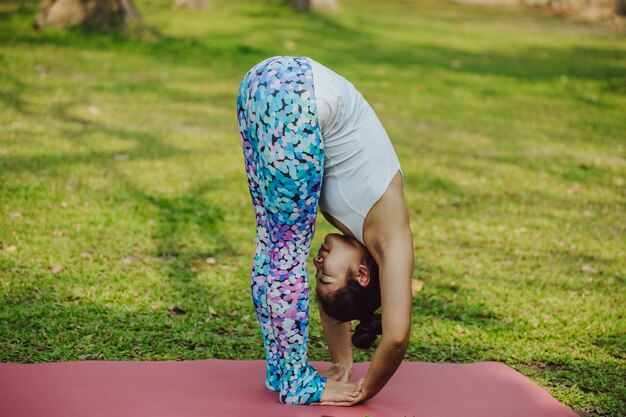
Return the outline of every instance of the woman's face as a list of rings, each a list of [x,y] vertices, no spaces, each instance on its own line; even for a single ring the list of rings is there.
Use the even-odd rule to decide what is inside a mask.
[[[313,260],[317,270],[316,277],[318,294],[324,297],[330,295],[340,288],[344,286],[348,278],[352,276],[354,272],[358,271],[358,267],[363,261],[366,248],[357,240],[351,237],[335,233],[332,233],[325,236],[324,241]]]

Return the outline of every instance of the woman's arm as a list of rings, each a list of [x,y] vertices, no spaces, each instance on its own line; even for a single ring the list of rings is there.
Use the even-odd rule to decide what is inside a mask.
[[[347,376],[343,379],[347,381],[352,372],[353,358],[353,353],[351,339],[351,322],[342,323],[329,316],[320,308],[320,315],[323,331],[326,338],[333,363],[338,363],[342,364],[347,372]]]
[[[407,227],[406,232],[390,241],[382,244],[379,250],[374,250],[372,254],[379,266],[382,312],[382,338],[377,348],[363,383],[362,401],[369,399],[379,392],[393,375],[401,363],[409,343],[412,299],[411,282],[413,267],[413,251],[412,234]]]
[[[410,233],[402,237],[397,236],[395,240],[382,248],[382,255],[372,253],[379,266],[381,290],[382,316],[382,325],[383,331],[381,340],[375,352],[369,368],[362,383],[361,394],[351,402],[322,402],[321,405],[349,406],[370,399],[379,392],[393,375],[401,363],[409,343],[410,333],[411,307],[411,280],[413,265],[413,254],[412,237]]]

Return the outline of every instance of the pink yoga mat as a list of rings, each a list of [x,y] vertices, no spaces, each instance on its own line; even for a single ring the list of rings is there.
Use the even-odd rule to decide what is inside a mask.
[[[278,401],[278,394],[264,388],[265,361],[198,360],[151,362],[90,361],[34,364],[0,364],[0,417],[240,417],[365,417],[577,417],[574,413],[526,377],[501,363],[447,364],[404,362],[383,390],[370,401],[351,407],[281,405]],[[370,363],[357,363],[353,375],[353,381],[364,375]],[[311,362],[318,369],[327,369],[329,362]]]

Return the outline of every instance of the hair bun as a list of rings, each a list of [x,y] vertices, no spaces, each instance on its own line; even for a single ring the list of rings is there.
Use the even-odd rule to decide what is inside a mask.
[[[352,336],[352,342],[357,348],[364,349],[369,349],[374,341],[375,341],[378,335],[382,334],[382,323],[381,314],[374,313],[369,318],[361,319],[359,323],[356,327],[353,335]]]

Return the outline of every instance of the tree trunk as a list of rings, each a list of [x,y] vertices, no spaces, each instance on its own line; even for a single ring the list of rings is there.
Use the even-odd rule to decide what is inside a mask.
[[[299,11],[320,10],[335,12],[339,10],[338,0],[288,0],[289,5],[293,8]]]
[[[119,26],[131,22],[140,22],[140,17],[134,5],[132,0],[42,0],[34,22],[35,28],[51,27],[61,29],[77,26],[83,27],[89,29],[100,29],[115,26]]]
[[[190,9],[206,9],[207,7],[207,1],[205,0],[174,0],[173,4],[175,8]]]
[[[615,11],[616,15],[621,16],[626,16],[626,0],[616,0],[615,9]]]
[[[140,22],[141,18],[132,0],[119,0],[119,5],[121,13],[123,17],[126,22]]]
[[[289,5],[296,10],[301,11],[306,11],[310,10],[310,0],[288,0]]]

